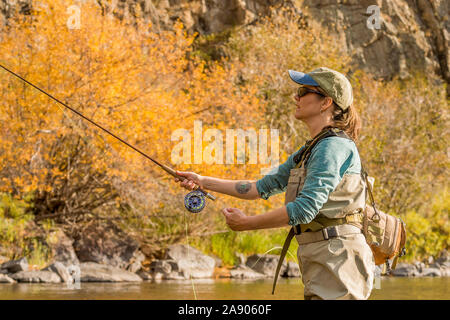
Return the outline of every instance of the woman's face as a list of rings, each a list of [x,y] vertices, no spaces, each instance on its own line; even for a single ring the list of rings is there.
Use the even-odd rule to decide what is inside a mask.
[[[317,117],[320,113],[322,101],[322,96],[315,93],[307,93],[307,94],[299,98],[295,94],[295,103],[297,107],[295,111],[295,118],[301,120],[305,120],[310,118]],[[314,91],[318,91],[317,87],[306,85],[302,85],[305,87]]]

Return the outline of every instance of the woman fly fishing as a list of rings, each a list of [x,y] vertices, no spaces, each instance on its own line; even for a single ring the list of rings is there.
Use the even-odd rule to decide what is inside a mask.
[[[311,139],[277,168],[259,180],[228,180],[205,176],[190,172],[176,171],[186,180],[180,182],[181,186],[191,190],[198,187],[247,200],[266,199],[275,194],[286,192],[285,203],[282,207],[254,216],[248,216],[238,208],[224,208],[222,212],[229,227],[236,231],[251,230],[292,226],[280,260],[282,260],[291,238],[295,237],[299,244],[297,255],[304,285],[304,299],[367,299],[370,295],[373,285],[374,271],[374,261],[372,252],[359,228],[351,222],[361,222],[366,200],[366,186],[361,175],[361,162],[355,142],[360,128],[360,119],[353,105],[353,94],[351,84],[343,74],[325,67],[321,67],[308,73],[289,70],[290,78],[299,85],[295,98],[295,118],[303,122],[309,130]],[[278,267],[274,285],[279,271]]]

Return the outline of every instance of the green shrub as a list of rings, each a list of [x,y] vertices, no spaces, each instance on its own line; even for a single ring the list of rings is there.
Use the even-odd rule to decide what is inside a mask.
[[[11,259],[15,259],[23,257],[27,258],[30,265],[35,265],[40,268],[46,265],[50,257],[50,253],[46,241],[46,231],[51,226],[51,222],[47,221],[43,222],[41,226],[35,225],[33,214],[29,212],[30,205],[27,201],[27,197],[23,200],[15,199],[9,194],[2,193],[0,196],[0,254],[6,256]]]
[[[435,196],[429,209],[425,214],[420,214],[414,210],[410,210],[404,215],[403,219],[406,224],[407,236],[406,248],[407,253],[404,259],[408,261],[417,260],[422,260],[430,256],[437,257],[442,250],[449,248],[450,240],[450,232],[449,215],[450,199],[447,188],[444,188],[443,191]]]
[[[207,254],[212,254],[222,259],[224,265],[229,266],[236,265],[239,261],[238,252],[248,256],[256,253],[263,254],[280,254],[286,235],[287,237],[288,229],[272,229],[270,230],[263,230],[240,232],[235,232],[231,231],[223,233],[215,234],[207,238],[194,238],[191,244]],[[286,259],[292,261],[297,261],[296,253],[298,245],[294,239],[291,243]]]

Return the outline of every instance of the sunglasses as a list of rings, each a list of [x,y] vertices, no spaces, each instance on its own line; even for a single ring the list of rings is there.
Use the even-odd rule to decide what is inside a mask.
[[[321,92],[309,89],[306,87],[301,86],[301,87],[298,88],[297,93],[295,97],[298,99],[304,96],[309,93],[315,93],[320,95],[324,97],[326,97],[327,96],[321,93]]]

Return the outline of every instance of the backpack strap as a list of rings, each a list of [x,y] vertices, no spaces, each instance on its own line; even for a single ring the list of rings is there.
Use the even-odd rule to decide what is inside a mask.
[[[380,218],[374,199],[372,191],[372,187],[369,181],[368,180],[368,174],[366,170],[364,168],[362,160],[360,155],[361,163],[361,175],[366,185],[366,200],[367,198],[367,193],[368,193],[370,198],[371,204],[374,209],[375,213],[374,216],[378,217],[379,220]]]

